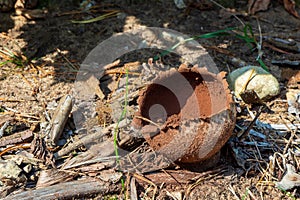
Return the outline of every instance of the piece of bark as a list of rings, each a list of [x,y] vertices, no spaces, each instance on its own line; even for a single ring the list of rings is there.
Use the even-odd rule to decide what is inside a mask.
[[[3,199],[8,200],[17,200],[15,199],[21,200],[44,199],[42,200],[63,199],[75,197],[77,198],[80,197],[89,196],[95,194],[102,193],[100,194],[105,194],[118,191],[120,189],[117,184],[111,185],[102,181],[98,179],[88,178],[88,179],[72,181],[70,182],[62,183],[47,187],[38,189],[21,192],[17,194],[12,194]]]
[[[6,121],[0,129],[0,139],[4,134],[5,129],[8,127],[10,122],[8,121]]]
[[[60,101],[57,107],[53,117],[52,116],[51,125],[50,136],[51,142],[56,144],[62,133],[68,118],[70,113],[72,109],[72,96],[69,95],[65,95]]]
[[[98,160],[102,158],[106,158],[114,153],[114,149],[113,142],[108,140],[92,146],[91,146],[89,150],[79,155],[64,163],[64,165],[63,169],[68,169],[73,167],[77,167],[81,165],[90,164],[92,164],[87,162],[89,161]],[[112,161],[113,161],[117,158],[112,158],[111,162]],[[106,159],[102,160],[105,161],[105,160]]]
[[[178,170],[180,171],[173,170],[169,170],[154,172],[143,176],[146,178],[157,185],[163,184],[187,184],[194,181],[199,179],[199,178],[208,176],[209,175],[218,173],[223,172],[224,169],[220,168],[216,168],[218,169],[214,169],[207,171],[199,173],[200,172],[194,172],[186,170]]]
[[[52,168],[54,169],[50,169],[41,171],[39,178],[36,185],[36,188],[41,188],[48,187],[55,184],[72,180],[77,174],[76,173],[72,173],[65,171],[56,169]]]
[[[20,143],[25,142],[31,140],[33,136],[33,132],[30,130],[26,130],[24,131],[20,131],[22,132],[15,133],[11,135],[0,138],[0,147],[6,146],[7,145]]]
[[[130,181],[130,199],[134,200],[138,200],[137,194],[136,181],[134,177],[132,177]]]
[[[92,164],[85,166],[81,166],[83,167],[78,168],[78,172],[79,171],[83,173],[95,172],[99,172],[99,171],[104,169],[108,167],[107,166],[105,163],[94,163],[96,164]]]
[[[88,144],[96,141],[101,139],[102,138],[111,131],[111,127],[108,127],[100,131],[94,133],[88,134],[76,141],[75,142],[70,144],[66,147],[60,150],[54,154],[54,156],[56,159],[61,157],[82,146],[84,146]]]

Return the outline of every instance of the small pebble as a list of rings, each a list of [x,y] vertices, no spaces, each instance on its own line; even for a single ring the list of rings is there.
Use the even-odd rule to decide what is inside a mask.
[[[236,97],[243,99],[245,103],[260,103],[266,101],[275,96],[279,94],[280,90],[279,86],[279,82],[277,80],[273,75],[266,71],[262,67],[256,66],[247,66],[235,70],[228,75],[227,80],[229,84],[230,89],[234,92]]]

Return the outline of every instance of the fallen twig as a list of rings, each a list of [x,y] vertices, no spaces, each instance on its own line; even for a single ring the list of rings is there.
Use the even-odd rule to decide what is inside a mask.
[[[65,95],[60,101],[56,109],[53,117],[51,121],[51,129],[49,134],[50,136],[51,142],[56,144],[63,130],[68,118],[72,108],[72,97],[69,95]]]
[[[153,195],[152,199],[154,200],[155,199],[156,191],[157,193],[157,188],[156,184],[144,177],[144,176],[136,174],[135,172],[134,174],[132,174],[134,178],[138,179],[147,183],[153,186],[154,188]]]
[[[85,196],[99,193],[104,194],[118,191],[119,189],[116,184],[114,188],[109,184],[99,180],[99,179],[88,178],[88,179],[72,181],[70,182],[62,183],[39,189],[26,191],[16,194],[12,194],[3,199],[8,200],[16,200],[14,199],[22,200],[41,199],[46,200],[59,199],[63,199],[75,197],[81,197]]]
[[[103,129],[103,131],[99,132],[94,132],[96,133],[89,134],[77,141],[68,145],[67,147],[62,149],[56,153],[55,152],[54,156],[56,159],[61,157],[80,147],[99,139],[100,139],[108,133],[110,133],[110,129],[111,127],[106,128],[108,129]]]
[[[240,134],[238,136],[239,138],[243,138],[247,136],[248,136],[249,132],[252,128],[253,126],[256,122],[261,113],[265,107],[266,106],[261,106],[259,109],[259,110],[256,115],[253,119],[250,124],[245,131],[244,131]]]
[[[10,122],[8,121],[6,121],[0,129],[0,139],[4,134],[5,129],[8,127]]]
[[[18,143],[25,142],[28,140],[30,140],[33,136],[33,132],[30,130],[26,130],[24,131],[20,131],[22,132],[15,133],[11,135],[0,138],[0,147],[6,146],[7,145],[14,144]]]
[[[6,148],[6,149],[0,152],[0,156],[2,156],[6,153],[10,151],[21,149],[29,149],[30,147],[30,143],[26,143],[28,144],[22,144]]]
[[[234,196],[237,200],[241,200],[240,199],[237,195],[234,189],[230,183],[228,190],[234,195]]]

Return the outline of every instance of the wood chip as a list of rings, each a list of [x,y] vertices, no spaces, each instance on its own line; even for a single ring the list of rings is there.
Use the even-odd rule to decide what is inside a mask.
[[[30,130],[26,130],[24,131],[20,131],[22,132],[15,133],[11,135],[0,138],[0,147],[6,146],[7,145],[20,143],[25,142],[31,140],[33,136],[33,132]]]
[[[7,200],[16,200],[16,199],[20,200],[41,199],[45,200],[60,199],[66,199],[74,197],[89,195],[95,194],[99,193],[104,194],[118,191],[120,188],[116,185],[113,187],[108,184],[97,179],[88,178],[88,179],[72,181],[70,182],[62,183],[47,187],[38,189],[25,191],[17,194],[12,194],[5,198]]]

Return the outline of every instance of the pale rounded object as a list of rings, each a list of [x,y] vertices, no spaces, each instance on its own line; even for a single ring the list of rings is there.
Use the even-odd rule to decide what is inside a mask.
[[[230,89],[234,92],[236,97],[241,98],[240,94],[244,92],[246,90],[251,91],[255,91],[260,101],[265,101],[279,94],[280,90],[279,85],[279,83],[275,77],[261,67],[257,66],[247,66],[235,70],[228,75],[227,80],[229,84]]]

